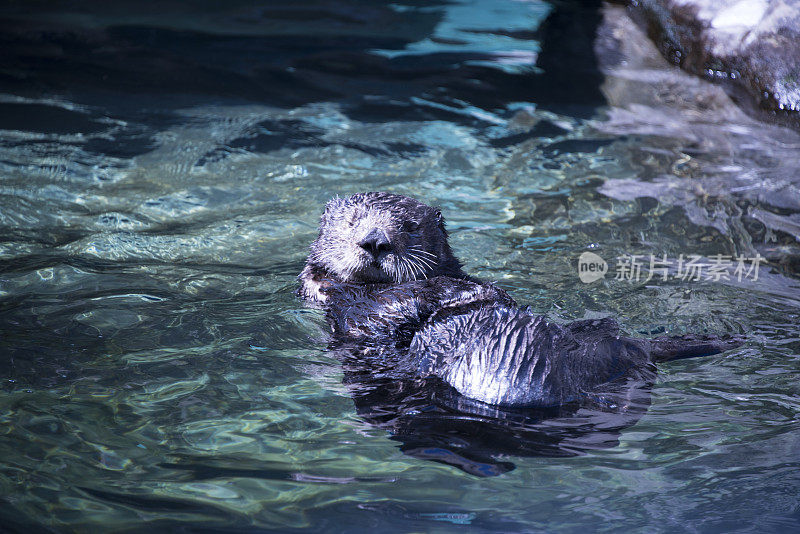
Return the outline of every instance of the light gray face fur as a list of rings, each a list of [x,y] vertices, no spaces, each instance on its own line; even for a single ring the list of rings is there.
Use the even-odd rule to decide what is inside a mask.
[[[405,196],[382,193],[361,193],[345,199],[335,198],[328,202],[320,222],[320,234],[312,245],[306,267],[300,277],[304,287],[301,291],[307,298],[322,299],[311,285],[325,278],[340,282],[365,283],[397,283],[428,278],[442,274],[461,275],[460,267],[449,246],[442,216],[438,210]]]

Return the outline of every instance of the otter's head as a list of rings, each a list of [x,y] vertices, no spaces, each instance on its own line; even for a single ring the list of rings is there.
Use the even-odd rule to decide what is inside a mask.
[[[328,202],[320,222],[320,234],[312,245],[306,267],[299,277],[304,285],[302,292],[307,298],[323,300],[308,284],[319,283],[326,279],[338,282],[359,283],[399,283],[441,275],[464,276],[448,244],[444,221],[440,211],[408,197],[380,192],[358,193],[346,199],[335,198]]]

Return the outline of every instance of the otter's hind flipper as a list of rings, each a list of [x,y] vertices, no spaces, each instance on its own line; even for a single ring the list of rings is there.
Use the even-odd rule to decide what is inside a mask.
[[[711,335],[685,335],[671,337],[665,336],[648,340],[651,359],[656,362],[668,361],[677,359],[713,355],[739,347],[745,342],[745,337],[740,335],[729,335],[725,336]]]

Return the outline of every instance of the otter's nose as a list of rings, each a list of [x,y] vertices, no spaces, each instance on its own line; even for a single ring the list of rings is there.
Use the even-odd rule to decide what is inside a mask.
[[[359,246],[371,254],[376,259],[380,253],[389,251],[391,248],[390,240],[384,231],[374,227],[358,244]]]

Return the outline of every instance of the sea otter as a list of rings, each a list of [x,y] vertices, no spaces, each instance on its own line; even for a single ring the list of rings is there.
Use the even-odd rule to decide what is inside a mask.
[[[620,387],[632,383],[652,382],[655,377],[655,362],[685,357],[715,354],[742,344],[741,336],[688,336],[647,339],[624,336],[613,319],[580,321],[564,325],[554,324],[518,305],[505,291],[491,284],[483,283],[465,274],[448,243],[444,220],[440,211],[411,198],[383,192],[371,192],[330,200],[322,216],[319,235],[312,245],[306,266],[299,276],[303,298],[323,303],[336,339],[366,346],[402,348],[393,354],[394,365],[413,376],[437,377],[466,398],[501,407],[551,408],[568,405],[616,405],[620,400]]]

